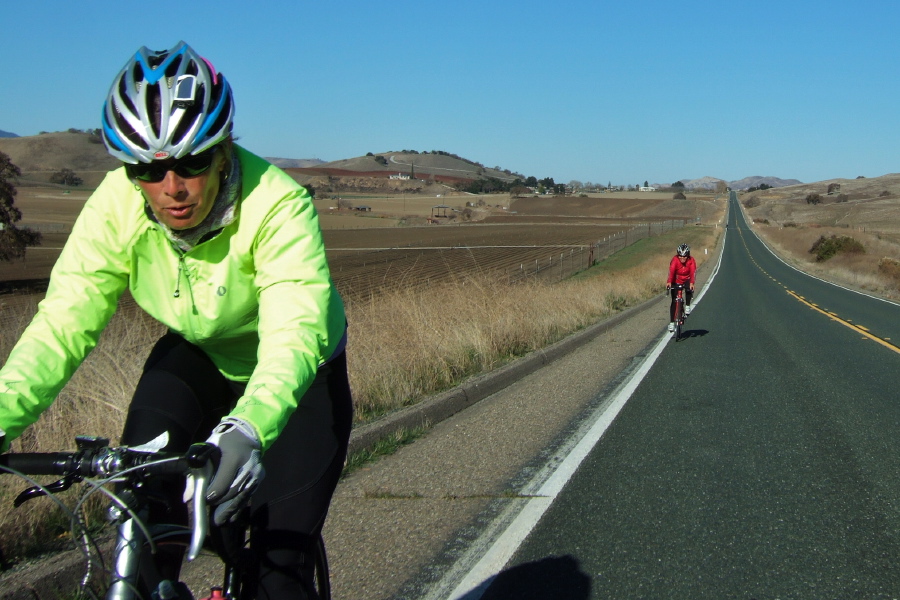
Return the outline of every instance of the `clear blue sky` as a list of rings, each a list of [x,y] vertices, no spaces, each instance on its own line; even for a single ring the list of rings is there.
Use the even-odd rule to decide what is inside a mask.
[[[897,69],[900,59],[900,4],[886,0],[876,2],[764,0],[733,2],[631,0],[627,1],[376,1],[311,2],[296,0],[158,2],[29,0],[4,2],[0,57],[0,129],[19,134],[98,127],[100,108],[113,77],[140,45],[164,50],[183,38],[221,70],[235,88],[237,132],[246,148],[265,156],[335,160],[391,150],[444,150],[485,164],[562,182],[573,180],[620,184],[655,183],[710,176],[731,180],[757,175],[815,181],[899,172],[900,116]]]

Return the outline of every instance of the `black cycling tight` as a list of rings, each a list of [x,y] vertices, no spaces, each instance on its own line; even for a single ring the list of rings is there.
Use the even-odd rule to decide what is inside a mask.
[[[258,557],[257,596],[259,600],[311,598],[312,562],[310,555],[322,527],[345,460],[352,421],[352,406],[345,355],[341,354],[320,368],[312,385],[302,398],[279,437],[265,453],[263,459],[266,475],[252,499],[250,543],[254,555]],[[243,392],[243,386],[224,378],[205,353],[176,334],[169,333],[158,341],[147,360],[128,413],[122,439],[123,444],[134,445],[148,442],[164,432],[170,433],[166,450],[183,451],[193,443],[205,440],[222,417],[226,416]],[[180,486],[169,483],[156,490],[170,498],[169,505],[179,512],[183,511]],[[181,556],[174,556],[159,567],[168,576],[177,577]],[[166,514],[161,507],[151,519],[182,519],[185,515]]]

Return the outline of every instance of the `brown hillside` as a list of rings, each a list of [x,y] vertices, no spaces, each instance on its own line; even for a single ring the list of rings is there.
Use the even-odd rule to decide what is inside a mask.
[[[17,138],[0,138],[0,150],[10,156],[11,160],[24,172],[56,171],[63,168],[69,168],[75,171],[99,171],[106,172],[122,164],[108,154],[104,145],[98,138],[85,133],[56,132]]]
[[[900,233],[900,174],[890,174],[879,177],[858,179],[836,179],[807,184],[763,190],[740,196],[744,206],[750,206],[748,213],[751,218],[768,221],[772,224],[781,226],[786,223],[857,228],[894,234]],[[819,194],[821,201],[818,205],[809,203],[805,199],[811,194]],[[827,193],[830,186],[833,190],[831,194]]]

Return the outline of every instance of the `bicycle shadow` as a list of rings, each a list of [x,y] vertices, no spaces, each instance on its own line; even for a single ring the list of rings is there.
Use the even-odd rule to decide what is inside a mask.
[[[710,333],[708,330],[702,329],[690,329],[686,330],[682,330],[681,337],[680,339],[684,339],[698,337],[702,337]]]
[[[591,577],[581,570],[578,560],[570,555],[558,557],[550,557],[516,566],[503,571],[490,581],[489,586],[481,597],[482,600],[585,600],[590,597],[591,587]],[[477,591],[484,589],[481,585],[479,589],[462,596],[459,600],[467,600],[476,597]]]

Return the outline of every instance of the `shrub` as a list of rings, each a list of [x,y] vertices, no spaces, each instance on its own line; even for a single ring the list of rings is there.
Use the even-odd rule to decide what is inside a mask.
[[[797,223],[793,222],[785,222],[783,225],[783,227],[788,228],[796,228],[798,227]]]
[[[745,199],[743,203],[745,207],[749,209],[754,208],[760,205],[760,198],[753,196]]]
[[[820,194],[816,193],[811,193],[806,196],[805,200],[806,200],[807,204],[811,204],[816,205],[822,202],[822,198]]]
[[[676,200],[685,200],[686,198],[685,194],[681,192],[677,192],[679,193],[674,194],[673,199]]]
[[[878,195],[881,197],[887,197],[891,196],[891,193],[889,191],[885,190]]]
[[[900,261],[887,257],[883,257],[878,264],[878,272],[890,279],[895,287],[900,288]]]
[[[753,221],[755,223],[763,224],[767,224],[768,225],[770,223],[768,219],[754,218]]]
[[[839,203],[843,203],[847,202],[849,198],[847,194],[842,193],[837,196],[836,202]]]
[[[83,182],[82,178],[78,177],[75,172],[68,168],[64,168],[59,171],[55,172],[50,176],[49,181],[50,183],[59,184],[70,186],[77,186],[82,184]]]
[[[860,242],[853,238],[848,236],[839,236],[833,235],[827,239],[823,234],[810,248],[809,252],[816,255],[816,261],[821,262],[825,261],[840,253],[858,254],[865,253],[865,248]]]

